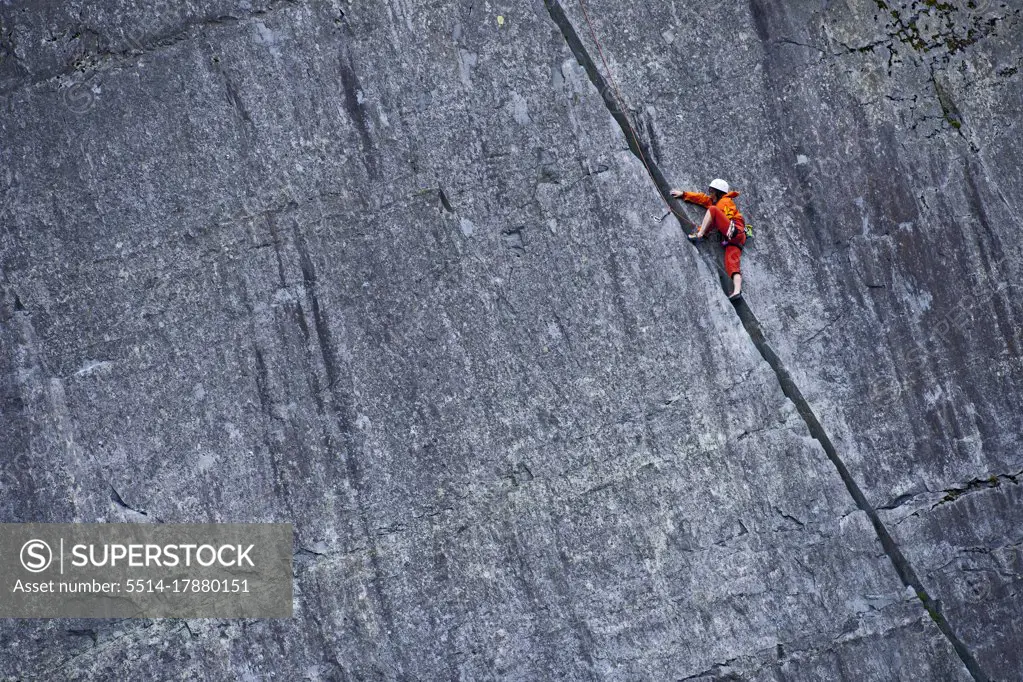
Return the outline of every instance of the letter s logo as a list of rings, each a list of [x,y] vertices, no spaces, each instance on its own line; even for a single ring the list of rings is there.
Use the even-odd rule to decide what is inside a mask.
[[[20,556],[21,562],[24,568],[33,573],[38,573],[47,569],[52,562],[52,550],[46,542],[37,539],[33,539],[25,543],[21,549]]]

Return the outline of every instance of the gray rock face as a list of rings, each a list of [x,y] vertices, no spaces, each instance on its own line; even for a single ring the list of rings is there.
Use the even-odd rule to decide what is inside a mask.
[[[285,621],[9,621],[0,626],[0,675],[16,679],[230,678],[253,679],[1018,679],[1023,670],[1021,356],[1020,156],[1021,10],[1012,4],[850,0],[823,3],[725,2],[705,7],[599,0],[492,4],[469,2],[194,1],[169,4],[5,1],[0,16],[0,521],[114,522],[281,521],[295,524],[295,618]],[[691,246],[657,193],[667,184],[699,189],[717,175],[730,179],[757,237],[745,253],[746,301],[733,309],[719,287],[717,245]]]

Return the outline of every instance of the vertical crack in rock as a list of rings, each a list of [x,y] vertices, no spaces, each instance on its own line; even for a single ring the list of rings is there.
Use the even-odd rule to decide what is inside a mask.
[[[813,437],[819,442],[827,456],[832,462],[857,505],[868,517],[887,555],[904,585],[911,587],[938,628],[948,640],[974,679],[985,682],[989,679],[965,645],[958,637],[940,610],[940,604],[930,597],[912,566],[902,553],[878,514],[859,487],[810,405],[797,386],[780,358],[769,344],[758,320],[750,308],[741,301],[735,308],[746,330],[757,349],[775,373],[784,394],[794,404]]]
[[[557,24],[577,61],[584,69],[593,84],[601,95],[608,109],[623,131],[630,150],[639,160],[645,164],[658,191],[671,208],[680,222],[691,228],[696,226],[684,218],[680,203],[670,195],[671,186],[652,158],[650,150],[634,133],[626,111],[621,110],[625,103],[617,103],[612,88],[602,75],[581,41],[557,0],[543,0],[553,20]]]
[[[375,544],[365,498],[365,476],[358,460],[364,453],[364,446],[357,435],[355,423],[354,387],[350,385],[344,391],[342,371],[337,362],[337,347],[329,322],[319,301],[317,276],[305,239],[299,230],[298,223],[293,223],[295,246],[298,252],[304,287],[310,300],[313,322],[313,339],[319,350],[327,381],[326,389],[332,398],[332,405],[328,408],[333,411],[341,441],[342,455],[349,483],[354,494],[357,507],[357,513],[368,548],[368,558],[375,577],[370,582],[375,597],[375,608],[389,638],[394,628],[395,620],[390,599],[380,583],[386,577]],[[396,666],[401,676],[409,666],[401,646],[396,646],[398,661],[389,662],[392,669]],[[304,332],[308,338],[310,329],[306,328]],[[322,408],[326,416],[328,407]],[[329,451],[333,449],[328,441]]]
[[[455,214],[456,212],[453,208],[448,197],[443,188],[438,188],[438,193],[441,204],[443,209],[448,213]]]
[[[351,55],[346,48],[342,50],[339,65],[339,73],[344,99],[344,106],[358,134],[360,141],[360,149],[366,169],[370,180],[379,179],[378,169],[373,153],[373,146],[368,113],[363,105],[364,101],[364,94],[359,80],[355,70],[355,65]]]
[[[973,678],[985,682],[989,680],[972,654],[958,637],[940,610],[940,604],[930,597],[917,574],[892,537],[875,509],[871,505],[846,466],[812,408],[795,383],[781,359],[767,341],[761,325],[752,310],[741,299],[733,304],[744,327],[758,351],[775,373],[784,395],[794,404],[813,438],[817,440],[835,467],[856,504],[868,517],[884,550],[904,585],[912,588],[929,615],[952,646]],[[637,137],[624,111],[625,103],[616,102],[613,91],[597,67],[568,18],[558,0],[543,0],[552,19],[560,30],[577,61],[584,69],[625,136],[630,149],[644,164],[659,193],[670,206],[684,228],[693,228],[693,223],[684,217],[677,202],[670,195],[670,185],[649,152]],[[729,283],[720,265],[711,262],[718,272],[723,286]],[[711,256],[701,252],[703,259],[710,262]]]

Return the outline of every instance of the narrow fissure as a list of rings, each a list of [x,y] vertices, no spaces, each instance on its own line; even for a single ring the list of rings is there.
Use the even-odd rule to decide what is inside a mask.
[[[958,637],[940,610],[939,604],[929,596],[916,572],[903,554],[839,455],[836,448],[811,407],[793,380],[781,359],[770,345],[756,316],[741,298],[732,305],[757,350],[775,373],[784,395],[794,404],[813,438],[818,441],[840,476],[859,509],[867,515],[885,552],[904,585],[912,588],[931,618],[952,646],[973,678],[979,682],[989,681],[972,654]],[[558,26],[574,56],[602,97],[611,114],[620,126],[632,153],[644,163],[655,186],[685,230],[695,225],[684,216],[677,201],[670,194],[670,185],[642,141],[637,138],[625,113],[616,101],[610,85],[600,72],[568,18],[558,0],[543,0],[554,23]],[[706,253],[701,251],[699,255],[718,272],[723,289],[730,284],[722,268]]]

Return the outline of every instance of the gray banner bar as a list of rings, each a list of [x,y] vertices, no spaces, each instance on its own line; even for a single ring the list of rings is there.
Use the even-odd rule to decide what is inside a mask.
[[[73,617],[78,618],[288,618],[292,616],[292,554],[293,532],[291,524],[0,524],[0,617],[27,618]]]

